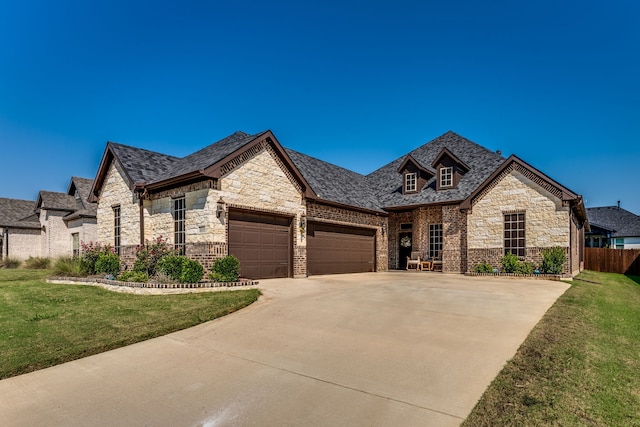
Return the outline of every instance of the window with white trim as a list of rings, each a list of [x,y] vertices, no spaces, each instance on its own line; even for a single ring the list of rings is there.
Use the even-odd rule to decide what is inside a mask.
[[[417,175],[414,171],[414,173],[406,173],[405,176],[405,192],[413,192],[417,191]]]
[[[185,197],[181,197],[173,200],[173,207],[174,229],[174,247],[178,254],[183,255],[185,254],[185,240],[186,236],[185,229]]]
[[[525,213],[511,213],[507,214],[504,214],[504,254],[511,253],[520,257],[524,257],[526,248],[525,243]]]
[[[452,187],[453,185],[453,167],[442,167],[440,170],[440,187],[443,188],[448,187]]]

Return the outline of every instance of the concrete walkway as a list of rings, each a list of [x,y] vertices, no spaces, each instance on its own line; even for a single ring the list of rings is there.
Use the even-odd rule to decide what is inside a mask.
[[[560,282],[466,277],[436,273],[392,272],[260,281],[264,294],[258,303],[224,318],[166,336],[44,370],[0,381],[0,425],[7,426],[325,426],[457,426],[467,416],[485,389],[550,306],[569,286]]]

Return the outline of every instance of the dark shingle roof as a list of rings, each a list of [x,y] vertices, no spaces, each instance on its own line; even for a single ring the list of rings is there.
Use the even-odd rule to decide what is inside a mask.
[[[51,210],[63,210],[72,212],[83,208],[82,204],[72,196],[66,193],[45,191],[40,191],[39,196],[38,208],[41,208]]]
[[[429,168],[442,150],[446,148],[467,165],[470,169],[461,179],[457,188],[446,190],[436,191],[435,186],[437,175],[430,179],[420,193],[409,195],[402,195],[401,189],[402,183],[402,175],[396,171],[407,155],[401,157],[366,176],[368,183],[376,192],[382,206],[389,207],[396,207],[464,200],[475,190],[505,161],[504,157],[477,144],[450,131],[408,153],[422,165]]]
[[[68,216],[67,219],[72,219],[78,217],[97,217],[97,203],[93,202],[89,202],[90,192],[94,182],[92,179],[77,177],[72,177],[69,189],[68,194],[75,196],[73,193],[73,187],[77,190],[79,195],[82,208],[77,211],[73,214],[73,218]]]
[[[206,168],[219,161],[258,137],[262,134],[250,135],[243,132],[239,131],[204,148],[179,160],[172,164],[170,169],[168,169],[154,178],[155,182],[161,181],[186,174]]]
[[[640,216],[616,206],[587,208],[587,212],[589,223],[593,226],[599,227],[613,232],[612,237],[640,237]]]
[[[0,226],[5,227],[15,227],[36,228],[40,228],[40,224],[37,216],[34,211],[35,210],[36,202],[27,200],[4,198],[0,198]]]
[[[367,209],[381,211],[380,203],[373,190],[369,185],[365,176],[349,170],[300,153],[290,149],[285,149],[287,154],[319,198],[339,203]]]
[[[180,159],[176,157],[163,154],[143,149],[132,147],[109,141],[108,145],[120,162],[129,178],[135,183],[149,183],[155,181],[157,177],[162,176],[162,174],[174,167]]]

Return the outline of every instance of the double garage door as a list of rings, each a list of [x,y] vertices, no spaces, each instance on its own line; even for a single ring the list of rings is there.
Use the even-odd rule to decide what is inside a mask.
[[[240,259],[240,276],[253,279],[292,277],[292,256],[293,235],[292,218],[252,212],[230,210],[229,215],[229,253]],[[375,270],[375,231],[373,230],[324,224],[309,221],[307,227],[307,271],[310,275],[370,272]]]

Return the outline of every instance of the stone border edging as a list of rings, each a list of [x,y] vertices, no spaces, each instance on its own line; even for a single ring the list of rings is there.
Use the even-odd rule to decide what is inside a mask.
[[[250,280],[231,282],[210,282],[188,283],[180,283],[126,282],[94,277],[68,277],[54,276],[46,279],[46,283],[69,284],[101,285],[106,288],[119,289],[125,291],[129,290],[134,291],[139,290],[178,291],[191,292],[198,289],[205,290],[222,290],[225,288],[231,288],[252,287],[257,286],[260,282]]]
[[[506,273],[486,273],[466,272],[465,275],[467,276],[488,277],[511,278],[515,279],[522,278],[526,279],[543,280],[553,280],[557,281],[566,280],[572,280],[572,276],[567,276],[555,274],[528,274]]]

